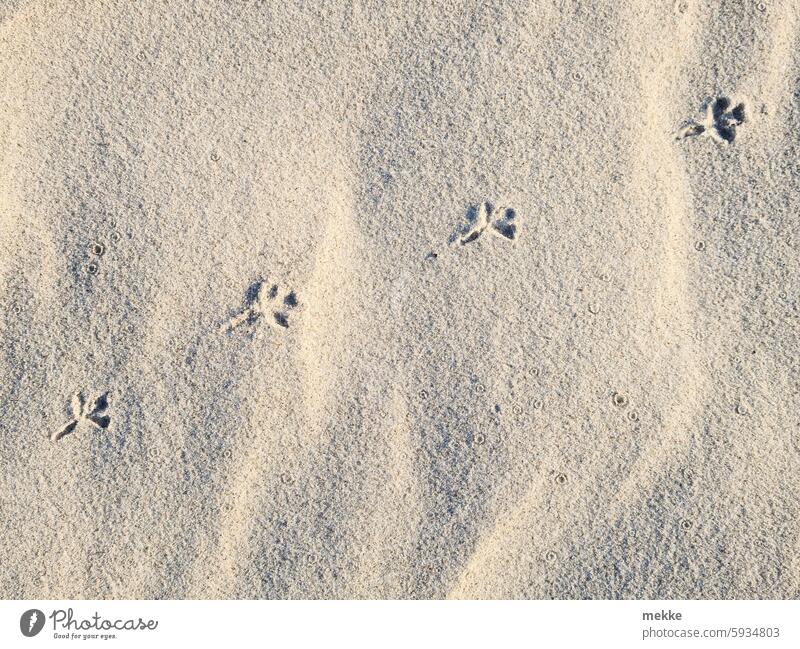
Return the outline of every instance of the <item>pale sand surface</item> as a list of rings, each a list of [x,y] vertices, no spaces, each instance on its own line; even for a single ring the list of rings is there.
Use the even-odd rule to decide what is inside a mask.
[[[800,6],[794,0],[736,1],[337,3],[258,1],[1,0],[0,10],[0,597],[13,598],[791,598],[800,595],[800,368],[798,249],[800,242]],[[487,221],[517,215],[513,242],[489,224],[473,242],[457,239],[485,200]],[[704,103],[730,97],[708,113]]]

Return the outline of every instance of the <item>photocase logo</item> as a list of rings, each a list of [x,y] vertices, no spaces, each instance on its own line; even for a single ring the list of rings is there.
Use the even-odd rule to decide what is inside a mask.
[[[135,618],[107,619],[97,612],[88,618],[76,617],[72,608],[53,610],[48,617],[53,623],[54,639],[88,639],[107,639],[117,637],[116,631],[155,631],[159,624],[158,620]],[[41,632],[46,622],[45,614],[40,609],[29,609],[23,613],[20,619],[20,630],[25,637],[33,637]],[[80,632],[115,632],[98,634]]]
[[[32,637],[37,635],[42,629],[45,623],[45,615],[41,610],[35,609],[31,609],[24,612],[20,619],[20,628],[23,635],[27,637]]]

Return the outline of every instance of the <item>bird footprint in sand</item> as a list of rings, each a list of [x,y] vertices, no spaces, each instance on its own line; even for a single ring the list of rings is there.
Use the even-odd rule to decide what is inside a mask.
[[[108,393],[103,393],[92,401],[87,401],[82,393],[78,392],[73,395],[71,402],[72,419],[58,431],[51,435],[51,441],[57,441],[76,430],[81,425],[87,425],[94,428],[106,429],[110,424],[110,416],[102,414],[108,409]]]
[[[736,136],[736,128],[745,122],[745,108],[743,102],[730,109],[731,101],[724,96],[705,103],[705,117],[701,120],[691,120],[677,133],[676,140],[684,139],[688,137],[709,136],[718,142],[732,143]]]
[[[484,202],[476,209],[472,208],[468,214],[468,225],[451,238],[451,243],[456,240],[462,245],[475,241],[488,229],[493,234],[511,241],[515,240],[517,236],[517,214],[512,208],[502,206],[495,208],[488,202]]]
[[[273,324],[285,328],[289,328],[288,311],[298,305],[298,300],[295,292],[291,291],[284,295],[283,299],[278,302],[279,289],[278,285],[274,284],[268,287],[264,281],[258,281],[249,288],[245,303],[245,308],[230,320],[222,329],[231,331],[243,324],[253,324],[261,318],[271,314]]]

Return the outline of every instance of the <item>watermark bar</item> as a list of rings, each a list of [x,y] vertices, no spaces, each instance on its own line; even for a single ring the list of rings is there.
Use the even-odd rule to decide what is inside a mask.
[[[173,647],[196,643],[203,647],[223,643],[233,646],[356,648],[384,646],[443,647],[538,647],[542,646],[629,647],[680,645],[712,647],[800,647],[800,603],[791,601],[292,601],[114,601],[0,601],[0,647],[88,646],[96,643],[116,647]]]

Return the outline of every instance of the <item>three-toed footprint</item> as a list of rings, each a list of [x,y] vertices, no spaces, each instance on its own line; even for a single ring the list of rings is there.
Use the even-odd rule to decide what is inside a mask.
[[[242,325],[253,325],[263,317],[267,317],[271,324],[285,329],[289,327],[289,311],[299,305],[296,293],[292,290],[284,294],[283,298],[279,300],[279,286],[275,284],[268,285],[265,281],[259,280],[250,287],[246,295],[244,308],[223,326],[224,330],[231,331]]]
[[[731,101],[726,97],[720,97],[712,101],[708,101],[704,106],[705,114],[701,120],[690,120],[681,128],[676,137],[677,140],[699,136],[710,137],[719,143],[732,143],[736,136],[736,128],[745,122],[745,105],[740,102],[731,109]]]
[[[468,224],[450,238],[451,243],[457,241],[462,245],[475,241],[487,230],[493,234],[510,241],[514,241],[518,234],[518,222],[517,215],[514,209],[505,206],[493,207],[491,203],[484,201],[476,208],[471,208],[467,215]]]
[[[51,435],[51,440],[56,441],[73,432],[79,427],[85,427],[105,429],[110,425],[110,416],[102,414],[108,409],[108,393],[101,394],[92,401],[87,401],[82,393],[76,392],[73,396],[71,402],[72,419],[60,429]]]

